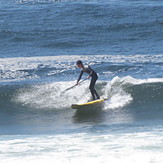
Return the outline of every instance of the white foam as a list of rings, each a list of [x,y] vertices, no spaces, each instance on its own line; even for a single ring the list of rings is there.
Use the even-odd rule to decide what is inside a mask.
[[[110,134],[97,134],[91,135],[84,133],[78,133],[70,135],[39,136],[10,136],[8,140],[1,138],[0,144],[0,157],[1,163],[7,163],[11,162],[18,163],[23,162],[28,163],[30,162],[35,163],[40,162],[38,163],[49,162],[47,163],[56,162],[58,163],[63,162],[79,162],[83,163],[88,162],[109,162],[116,163],[120,162],[125,163],[141,163],[139,162],[148,163],[155,163],[162,162],[163,146],[162,142],[163,136],[163,132],[153,131],[148,132],[136,132],[132,133]]]
[[[125,91],[126,88],[130,86],[143,84],[154,83],[163,83],[163,78],[158,78],[140,79],[136,79],[130,76],[123,77],[121,78],[117,76],[114,78],[109,82],[107,84],[103,90],[104,94],[104,96],[109,98],[110,100],[106,103],[105,108],[106,109],[115,109],[121,107],[123,107],[129,104],[134,100],[130,93]]]
[[[86,102],[89,98],[90,100],[90,93],[86,93],[89,92],[87,84],[88,84],[87,81],[84,83],[75,87],[74,88],[67,91],[64,91],[68,88],[74,85],[76,81],[71,81],[69,82],[57,82],[49,84],[39,85],[35,85],[30,88],[21,89],[13,100],[18,103],[40,109],[42,108],[45,109],[51,109],[53,108],[58,109],[62,109],[68,107],[70,107],[72,103]]]
[[[136,79],[130,76],[127,76],[122,78],[118,77],[116,77],[111,81],[114,83],[116,81],[120,83],[120,82],[127,85],[127,84],[134,85],[142,84],[151,83],[163,83],[163,78],[154,78],[140,79]]]
[[[113,81],[108,82],[103,91],[106,93],[104,93],[105,95],[103,96],[107,96],[110,100],[105,104],[105,109],[115,109],[121,107],[123,107],[127,105],[132,102],[133,98],[132,98],[131,94],[127,93],[124,89],[124,87],[126,84],[126,80],[123,78],[116,77],[111,80]]]

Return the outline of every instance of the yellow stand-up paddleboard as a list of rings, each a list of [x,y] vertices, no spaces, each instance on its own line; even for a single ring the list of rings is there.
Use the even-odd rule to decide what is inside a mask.
[[[73,104],[71,105],[72,109],[83,110],[87,109],[91,109],[92,108],[93,110],[94,107],[98,108],[96,107],[101,107],[105,100],[108,100],[106,99],[99,99],[97,100],[91,101],[86,103],[78,104]]]

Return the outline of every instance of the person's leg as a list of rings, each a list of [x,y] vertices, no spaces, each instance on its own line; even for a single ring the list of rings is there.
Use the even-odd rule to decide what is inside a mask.
[[[97,80],[97,77],[92,77],[91,80],[89,88],[93,98],[93,100],[98,99],[100,98],[95,89],[94,88],[95,84]],[[95,96],[96,96],[96,97],[95,98]]]
[[[96,79],[92,77],[91,80],[89,88],[92,95],[93,100],[95,100],[95,96],[94,89],[95,83],[97,79],[95,80]]]
[[[100,97],[95,89],[94,88],[94,92],[96,96],[96,99],[100,99]]]

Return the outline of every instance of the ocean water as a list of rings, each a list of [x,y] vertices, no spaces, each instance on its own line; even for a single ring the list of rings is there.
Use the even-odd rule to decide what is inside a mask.
[[[163,0],[157,0],[40,0],[0,0],[0,163],[38,162],[57,163],[95,162],[100,163],[108,162],[115,163],[163,163],[163,47]],[[88,88],[90,80],[86,80],[81,84],[65,92],[65,90],[75,84],[79,74],[80,70],[75,67],[75,62],[80,59],[87,65],[90,65],[99,75],[96,88],[102,98],[108,98],[103,107],[86,112],[81,112],[71,109],[71,104],[76,103],[81,103],[90,100],[91,96]],[[83,79],[87,76],[84,73]]]

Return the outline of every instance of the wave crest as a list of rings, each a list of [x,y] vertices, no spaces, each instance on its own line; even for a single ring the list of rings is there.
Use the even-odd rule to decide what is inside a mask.
[[[117,77],[113,78],[112,80],[107,82],[105,81],[99,81],[97,84],[97,90],[100,94],[102,98],[109,98],[110,100],[105,104],[105,109],[110,109],[123,108],[129,105],[129,104],[133,106],[138,105],[144,107],[154,104],[153,105],[157,103],[157,105],[162,104],[163,88],[163,79],[145,79],[147,80],[136,79],[128,76],[123,78]],[[88,90],[89,81],[87,81],[81,85],[74,88],[66,92],[63,91],[71,86],[75,84],[75,80],[70,82],[57,82],[49,84],[39,85],[35,85],[29,88],[19,90],[17,95],[15,101],[22,104],[33,108],[50,109],[57,109],[70,108],[72,103],[81,103],[86,102],[91,99],[91,95],[89,89]]]

